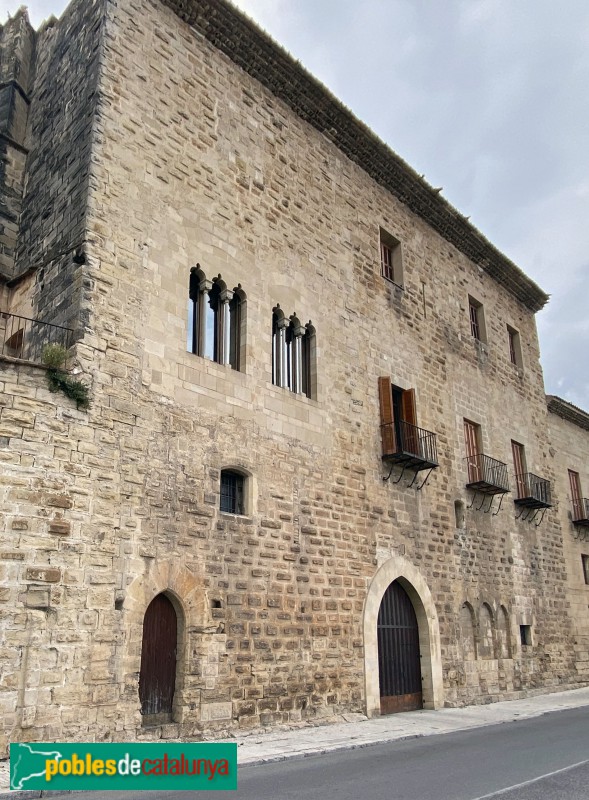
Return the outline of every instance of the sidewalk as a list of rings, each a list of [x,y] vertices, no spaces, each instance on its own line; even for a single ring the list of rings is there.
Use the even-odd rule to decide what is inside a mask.
[[[589,705],[589,687],[516,700],[456,709],[426,710],[407,712],[368,720],[360,715],[350,715],[349,721],[330,724],[302,727],[295,730],[282,731],[275,729],[238,738],[238,765],[264,763],[368,746],[372,744],[391,742],[402,739],[439,734],[536,717],[546,713]],[[38,797],[40,792],[8,792],[9,780],[8,761],[0,762],[0,800]]]
[[[238,740],[238,765],[263,763],[368,746],[372,744],[390,742],[402,739],[439,734],[536,717],[546,713],[589,705],[589,687],[522,699],[454,709],[426,710],[407,712],[370,719],[363,718],[359,721],[353,721],[288,731],[275,731]]]

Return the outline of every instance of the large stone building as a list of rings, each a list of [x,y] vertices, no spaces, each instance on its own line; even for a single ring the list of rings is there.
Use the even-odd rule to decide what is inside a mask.
[[[73,0],[66,13],[33,32],[23,9],[0,29],[0,291],[0,751],[12,740],[114,739],[195,737],[354,712],[372,715],[401,708],[481,703],[588,682],[585,562],[579,524],[566,519],[566,468],[587,475],[587,416],[554,399],[547,413],[534,316],[548,297],[290,57],[224,0]],[[48,387],[45,344],[67,347],[71,376],[91,388],[90,410]]]

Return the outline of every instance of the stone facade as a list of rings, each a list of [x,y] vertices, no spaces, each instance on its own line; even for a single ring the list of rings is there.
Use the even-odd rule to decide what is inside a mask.
[[[0,621],[2,750],[10,740],[189,738],[332,717],[345,712],[379,713],[377,614],[386,586],[398,579],[412,600],[418,620],[424,703],[429,707],[485,702],[585,682],[574,641],[580,634],[570,602],[569,553],[561,512],[550,508],[539,525],[520,515],[509,493],[500,508],[468,489],[463,420],[480,425],[482,452],[511,465],[511,440],[525,444],[529,469],[553,482],[562,472],[553,459],[534,317],[546,295],[271,41],[222,0],[74,0],[63,17],[33,35],[23,15],[14,18],[34,43],[27,57],[35,61],[25,141],[27,161],[14,263],[3,268],[2,310],[68,326],[75,331],[74,372],[91,386],[93,401],[88,413],[47,387],[44,367],[5,357],[0,362]],[[165,723],[143,724],[138,693],[144,614],[152,599],[165,592],[179,617],[174,711]],[[186,351],[190,269],[197,266],[210,287],[216,277],[241,296],[240,369]],[[418,425],[437,434],[439,465],[425,484],[382,463],[378,378],[415,393]],[[273,384],[272,311],[278,307],[315,330],[310,398]],[[245,482],[244,514],[220,512],[220,472],[237,469]],[[403,286],[381,277],[380,230],[401,244]],[[485,343],[472,338],[468,298],[483,304]],[[520,334],[521,366],[510,361],[508,326]],[[530,628],[533,643],[522,645],[520,625]]]
[[[558,498],[557,512],[562,532],[566,563],[568,596],[573,620],[575,664],[580,679],[587,682],[589,674],[589,621],[587,610],[589,603],[589,499],[589,414],[557,397],[548,396],[550,452],[554,464],[555,478],[555,493]],[[581,503],[574,497],[569,472],[576,473],[578,477]]]

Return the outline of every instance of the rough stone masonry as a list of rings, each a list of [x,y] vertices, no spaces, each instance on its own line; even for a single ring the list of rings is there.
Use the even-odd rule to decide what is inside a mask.
[[[0,753],[10,741],[175,739],[234,734],[258,727],[328,719],[347,712],[381,713],[383,645],[378,620],[383,598],[395,581],[414,609],[422,700],[426,708],[488,702],[587,683],[587,646],[578,644],[584,593],[571,535],[580,529],[554,508],[568,502],[551,439],[534,316],[548,297],[266,35],[223,0],[74,0],[59,21],[51,19],[35,33],[22,9],[0,29],[0,661]],[[28,322],[71,329],[73,374],[92,388],[89,412],[48,389],[44,365],[23,355]],[[149,652],[159,653],[149,610],[158,596],[174,618],[170,707],[145,713]],[[382,458],[380,378],[390,381],[397,436],[409,429],[434,433],[438,456],[428,479],[414,471],[424,447],[407,444],[413,464]],[[476,431],[479,451],[509,470],[509,492],[502,498],[474,491],[464,420]],[[525,446],[526,468],[553,488],[542,517],[518,504],[511,442]],[[579,438],[568,435],[567,448],[587,448],[587,429],[578,426]],[[386,247],[394,255],[395,281],[383,275]],[[227,512],[222,486],[234,486],[235,512]]]

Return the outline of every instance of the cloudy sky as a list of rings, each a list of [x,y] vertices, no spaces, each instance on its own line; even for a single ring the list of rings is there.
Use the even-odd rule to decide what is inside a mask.
[[[548,307],[537,316],[547,390],[589,410],[589,2],[580,0],[442,0],[237,0],[236,4],[257,21],[433,186],[443,186],[443,195],[552,296]],[[33,25],[51,13],[60,14],[67,0],[28,0]],[[0,20],[20,5],[20,0],[0,0]]]

